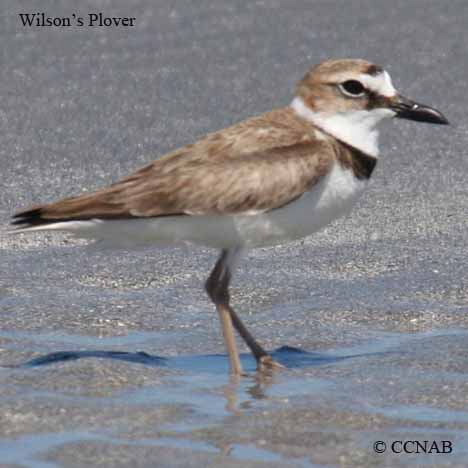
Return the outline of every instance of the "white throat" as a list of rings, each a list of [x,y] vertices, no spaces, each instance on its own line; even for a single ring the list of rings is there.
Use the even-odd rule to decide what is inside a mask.
[[[311,110],[300,97],[295,97],[291,104],[291,106],[298,115],[314,124],[337,139],[350,145],[371,156],[377,157],[379,152],[378,147],[378,135],[377,124],[384,119],[394,116],[394,112],[389,109],[375,109],[368,111],[354,111],[342,112],[334,114],[322,113],[318,113]]]

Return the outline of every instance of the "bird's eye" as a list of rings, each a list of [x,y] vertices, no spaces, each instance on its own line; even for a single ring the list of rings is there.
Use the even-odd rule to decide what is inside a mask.
[[[360,82],[356,80],[347,80],[339,85],[339,86],[343,93],[349,96],[354,97],[359,97],[363,95],[365,91],[365,89],[361,82]]]

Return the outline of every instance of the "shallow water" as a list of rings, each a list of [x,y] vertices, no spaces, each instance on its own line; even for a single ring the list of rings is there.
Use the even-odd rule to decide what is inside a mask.
[[[122,347],[140,349],[159,338],[160,333],[134,332],[125,337],[94,338],[60,333],[39,334],[24,332],[0,332],[0,339],[14,352],[26,341],[35,351],[36,357],[21,362],[4,365],[0,379],[17,390],[20,396],[12,394],[3,395],[0,399],[6,410],[12,401],[23,398],[23,414],[33,413],[46,403],[65,409],[60,425],[66,425],[67,407],[89,408],[94,411],[125,409],[127,424],[131,425],[132,412],[156,412],[150,420],[138,425],[138,431],[110,430],[103,425],[72,424],[74,429],[35,428],[31,434],[19,434],[12,439],[7,436],[0,444],[0,459],[3,463],[38,468],[55,468],[62,465],[53,456],[64,451],[76,452],[75,444],[101,447],[104,453],[118,447],[151,450],[162,448],[181,454],[187,451],[198,456],[218,457],[235,462],[263,463],[267,466],[294,466],[308,468],[329,466],[320,455],[318,461],[298,437],[299,450],[278,449],[260,427],[273,427],[278,416],[285,426],[298,423],[302,433],[309,426],[313,433],[320,432],[325,438],[348,432],[346,420],[351,412],[355,424],[362,425],[354,434],[360,434],[360,451],[371,439],[384,440],[414,437],[456,441],[455,461],[468,455],[468,412],[440,408],[420,403],[389,402],[389,406],[372,402],[379,392],[370,381],[362,387],[361,376],[371,363],[392,373],[395,378],[406,373],[402,368],[395,373],[395,361],[410,360],[418,346],[437,338],[445,340],[468,339],[463,331],[441,330],[415,334],[383,333],[378,340],[318,353],[285,346],[272,351],[273,357],[289,369],[272,375],[260,375],[255,372],[255,360],[248,354],[242,354],[241,359],[248,376],[240,378],[228,377],[228,357],[223,354],[175,356],[159,356],[140,351],[120,351]],[[125,366],[111,371],[116,376],[131,369],[165,370],[157,384],[128,388],[127,378],[105,396],[99,391],[94,395],[83,381],[80,389],[60,388],[61,374],[83,363],[77,370],[83,379],[92,370],[107,374],[113,362],[120,362]],[[432,381],[440,375],[439,384],[467,380],[454,373],[432,371],[423,378]],[[343,421],[335,420],[331,427],[326,414],[308,415],[311,405],[342,416]],[[380,433],[367,433],[365,420],[387,420]],[[434,455],[408,454],[404,462],[431,462]],[[175,409],[175,418],[157,417],[158,409]],[[43,353],[41,349],[50,349],[51,343],[66,350]],[[250,434],[245,441],[239,429],[244,426]],[[355,392],[356,384],[365,389],[361,396]],[[28,381],[36,382],[36,388],[26,388]],[[375,461],[369,448],[370,466]],[[100,385],[110,385],[104,377]]]

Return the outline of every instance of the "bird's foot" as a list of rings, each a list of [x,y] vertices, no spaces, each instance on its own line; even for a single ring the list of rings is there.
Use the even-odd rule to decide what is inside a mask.
[[[281,364],[273,359],[272,356],[268,355],[264,355],[257,359],[257,371],[266,371],[279,370],[286,369],[286,367]]]

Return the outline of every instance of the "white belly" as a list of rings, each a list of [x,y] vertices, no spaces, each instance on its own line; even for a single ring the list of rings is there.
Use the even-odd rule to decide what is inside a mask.
[[[350,212],[352,208],[366,187],[367,181],[358,180],[351,171],[343,169],[337,162],[330,173],[310,191],[298,199],[284,207],[256,217],[250,221],[243,218],[238,221],[239,228],[246,234],[244,236],[247,240],[246,245],[258,246],[279,244],[305,237],[321,229],[335,219]]]
[[[144,245],[196,244],[219,248],[236,246],[255,247],[279,244],[304,237],[317,231],[338,217],[348,213],[364,190],[368,182],[356,178],[351,170],[344,169],[336,162],[330,173],[311,190],[298,199],[283,207],[267,213],[233,216],[172,216],[158,218],[114,220],[107,221],[95,220],[56,223],[45,228],[68,231],[79,237],[97,239],[103,245],[129,248]]]

